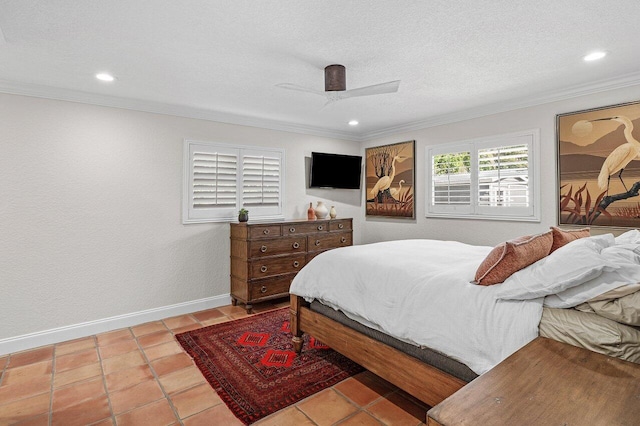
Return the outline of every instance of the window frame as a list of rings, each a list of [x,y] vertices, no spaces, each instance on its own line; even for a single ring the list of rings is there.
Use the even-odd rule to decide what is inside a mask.
[[[243,174],[243,164],[244,156],[251,155],[259,155],[280,157],[279,182],[279,193],[277,205],[261,206],[252,206],[246,207],[252,220],[283,220],[285,177],[285,152],[283,148],[251,146],[199,140],[185,139],[183,145],[183,185],[182,208],[182,224],[221,222],[229,222],[237,220],[239,210],[244,207],[243,192],[244,183]],[[231,153],[236,156],[236,197],[235,204],[225,207],[217,207],[203,210],[193,208],[193,161],[192,148],[213,151],[217,150],[227,154]]]
[[[540,175],[539,171],[540,163],[540,128],[456,142],[427,146],[425,150],[426,179],[425,200],[425,217],[445,218],[540,222]],[[479,196],[479,176],[478,163],[479,151],[490,148],[519,145],[524,143],[528,144],[528,182],[530,207],[516,207],[480,206],[478,200]],[[470,152],[470,193],[471,197],[469,205],[432,205],[433,181],[433,157],[437,155],[458,153],[461,152]]]

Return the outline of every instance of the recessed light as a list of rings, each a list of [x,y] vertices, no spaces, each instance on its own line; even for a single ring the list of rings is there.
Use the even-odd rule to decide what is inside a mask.
[[[347,123],[351,126],[356,126],[360,123],[356,120],[352,120]]]
[[[100,74],[96,74],[96,78],[102,81],[109,82],[111,82],[115,80],[115,79],[112,75],[105,73],[98,73]]]
[[[607,54],[606,52],[602,51],[595,51],[583,57],[584,61],[595,61],[604,58]]]

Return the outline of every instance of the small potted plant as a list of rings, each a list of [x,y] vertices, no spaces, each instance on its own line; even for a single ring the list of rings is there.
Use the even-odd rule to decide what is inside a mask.
[[[248,210],[242,208],[239,210],[238,221],[241,222],[247,222],[248,220]]]

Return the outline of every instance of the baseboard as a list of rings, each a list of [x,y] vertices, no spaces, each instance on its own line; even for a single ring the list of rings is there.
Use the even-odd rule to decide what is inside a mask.
[[[162,307],[101,319],[18,336],[0,340],[0,355],[27,350],[38,347],[80,338],[118,329],[137,325],[148,322],[227,305],[232,302],[229,294],[221,295]]]

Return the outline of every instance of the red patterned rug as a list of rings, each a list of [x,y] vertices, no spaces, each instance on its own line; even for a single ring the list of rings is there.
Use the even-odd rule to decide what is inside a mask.
[[[306,334],[302,353],[298,355],[293,351],[292,336],[289,330],[289,311],[287,307],[242,319],[214,325],[176,335],[176,339],[193,359],[207,380],[235,415],[247,425],[360,372],[363,368]]]

